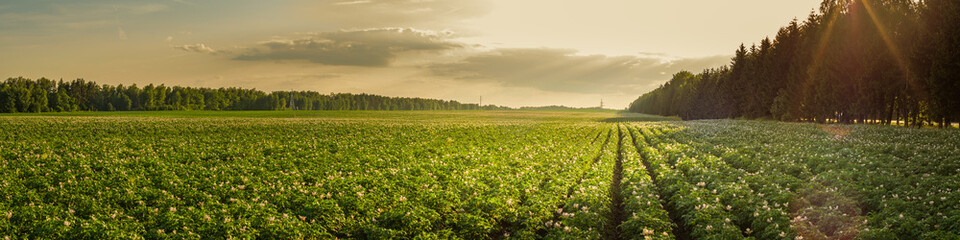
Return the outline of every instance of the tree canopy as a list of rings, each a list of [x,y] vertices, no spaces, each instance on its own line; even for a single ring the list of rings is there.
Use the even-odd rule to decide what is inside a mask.
[[[765,38],[757,45],[739,46],[728,66],[704,70],[698,74],[682,71],[658,88],[641,96],[629,106],[629,111],[665,115],[677,115],[684,119],[735,118],[769,118],[788,121],[902,123],[908,126],[935,124],[943,126],[960,117],[960,2],[953,0],[824,0],[818,12],[813,12],[802,22],[796,19],[780,29],[774,39]]]
[[[368,94],[330,93],[326,95],[311,91],[276,91],[269,93],[253,89],[231,88],[199,88],[157,85],[150,84],[141,88],[135,85],[125,86],[98,85],[94,82],[81,79],[70,81],[55,81],[44,78],[33,80],[20,77],[8,79],[0,84],[0,113],[29,112],[92,111],[149,111],[172,110],[444,110],[509,109],[503,106],[468,104],[452,101],[418,98],[390,97]]]

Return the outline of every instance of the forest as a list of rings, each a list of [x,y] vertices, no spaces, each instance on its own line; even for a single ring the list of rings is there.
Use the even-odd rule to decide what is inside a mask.
[[[718,118],[773,119],[787,121],[893,124],[918,127],[927,125],[948,126],[960,118],[960,0],[826,0],[802,22],[795,19],[779,30],[774,39],[766,38],[748,48],[741,44],[728,66],[703,70],[699,75],[686,71],[678,72],[667,82],[656,89],[641,96],[629,105],[629,111],[662,115],[675,115],[685,119],[714,119]]]
[[[198,88],[174,86],[170,87],[150,84],[141,88],[135,85],[125,86],[99,85],[95,82],[78,79],[71,81],[56,81],[43,78],[35,80],[19,77],[8,79],[0,84],[0,113],[36,112],[89,111],[149,111],[172,110],[446,110],[507,109],[506,107],[490,105],[481,107],[477,104],[468,104],[452,101],[418,98],[389,97],[369,94],[332,93],[326,95],[313,91],[276,91],[269,93],[253,89],[231,88]]]

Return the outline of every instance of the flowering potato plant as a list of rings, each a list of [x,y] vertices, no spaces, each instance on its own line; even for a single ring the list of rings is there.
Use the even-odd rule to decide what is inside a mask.
[[[673,122],[607,122],[529,113],[516,119],[459,115],[445,118],[316,118],[298,119],[231,117],[178,118],[172,117],[62,117],[0,116],[0,239],[15,239],[431,239],[954,239],[960,236],[960,136],[956,130],[913,129],[879,126],[828,126],[813,124],[724,120]]]

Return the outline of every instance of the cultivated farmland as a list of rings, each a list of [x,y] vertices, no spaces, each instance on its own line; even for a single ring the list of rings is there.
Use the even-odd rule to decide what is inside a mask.
[[[682,122],[654,116],[605,112],[541,112],[537,111],[461,112],[419,112],[196,112],[47,115],[0,115],[0,238],[9,239],[217,239],[221,238],[294,239],[370,238],[381,239],[797,239],[951,239],[960,235],[960,133],[956,130],[914,129],[881,126],[805,124],[724,120]]]

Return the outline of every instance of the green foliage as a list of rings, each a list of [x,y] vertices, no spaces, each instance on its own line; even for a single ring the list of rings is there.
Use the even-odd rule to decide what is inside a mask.
[[[0,116],[0,237],[35,239],[197,239],[210,238],[325,239],[335,238],[384,239],[599,239],[615,236],[625,239],[833,239],[951,239],[960,234],[960,170],[960,136],[956,130],[914,129],[864,125],[847,126],[727,120],[605,123],[614,113],[524,111],[434,111],[408,112],[344,111],[315,112],[290,111],[87,112]]]
[[[773,99],[773,104],[771,107],[770,112],[775,119],[783,121],[788,121],[793,120],[788,108],[789,104],[788,94],[786,90],[780,89],[778,92],[777,97]]]
[[[42,78],[35,81],[20,77],[0,82],[0,113],[33,112],[96,111],[150,111],[173,110],[330,110],[474,110],[478,109],[495,110],[510,109],[506,107],[492,105],[482,106],[451,101],[417,98],[388,97],[368,94],[350,94],[342,93],[325,95],[309,91],[267,93],[252,89],[228,88],[212,89],[208,88],[172,87],[148,85],[142,88],[132,85],[128,87],[118,86],[100,85],[80,79],[68,82],[56,82]]]
[[[747,121],[700,121],[679,124],[689,130],[672,135],[679,142],[686,142],[703,152],[722,157],[722,161],[746,172],[748,185],[764,194],[764,198],[777,195],[784,196],[765,200],[775,207],[777,203],[790,213],[790,225],[795,235],[810,239],[837,238],[877,239],[938,239],[942,236],[955,236],[960,230],[955,219],[960,219],[956,202],[960,200],[960,182],[957,158],[960,152],[955,146],[960,146],[960,137],[955,129],[945,130],[895,128],[886,126],[852,125],[845,126]]]
[[[571,201],[563,197],[594,162],[598,145],[590,142],[603,123],[531,120],[499,121],[449,116],[442,120],[423,121],[355,118],[353,122],[334,119],[223,118],[172,118],[2,117],[0,125],[0,236],[53,239],[157,238],[200,238],[213,236],[247,238],[305,239],[326,238],[488,238],[492,236],[536,237],[548,228],[545,223],[553,219],[555,207]],[[609,172],[596,167],[598,175],[582,182],[586,183],[609,181]],[[599,213],[606,204],[602,199],[581,199]],[[596,196],[606,196],[602,186]],[[550,116],[539,111],[536,116]]]
[[[748,47],[742,45],[737,49],[729,67],[708,69],[693,77],[677,76],[651,92],[642,95],[630,105],[629,111],[694,119],[739,118],[770,118],[789,121],[800,120],[815,122],[840,122],[847,123],[871,121],[892,124],[900,122],[908,126],[941,125],[960,118],[960,99],[955,96],[960,90],[960,37],[960,2],[943,0],[927,1],[864,0],[838,1],[824,0],[818,12],[812,12],[802,24],[795,20],[781,28],[774,39],[764,38],[759,44]]]

